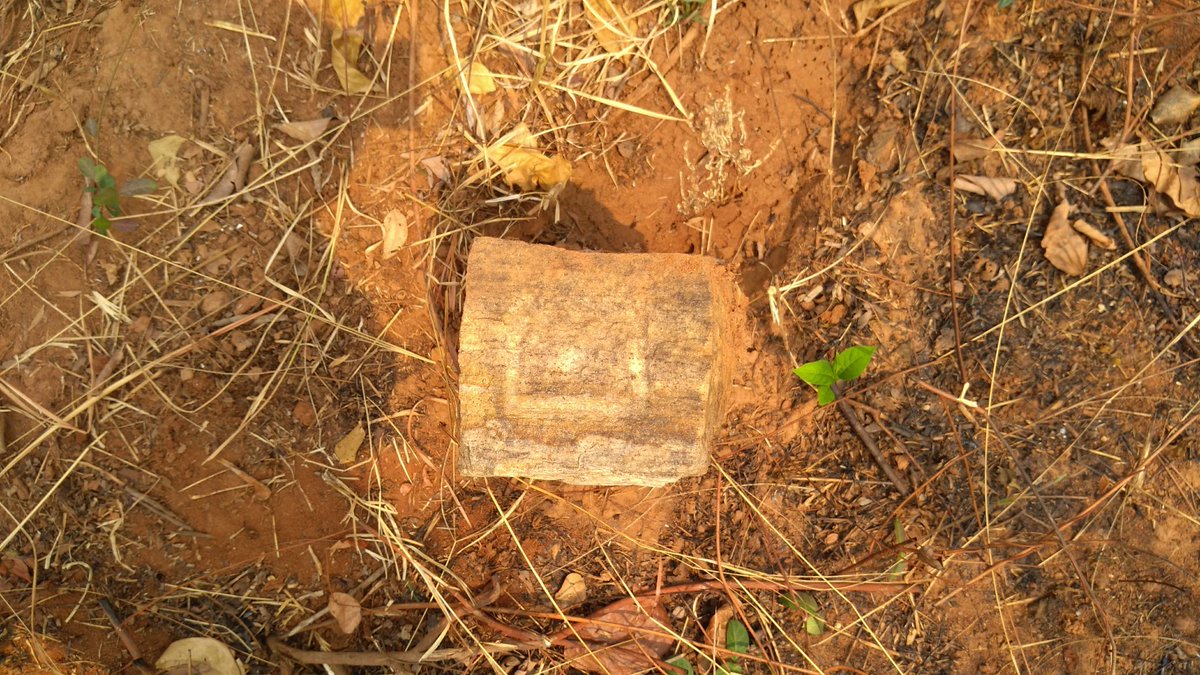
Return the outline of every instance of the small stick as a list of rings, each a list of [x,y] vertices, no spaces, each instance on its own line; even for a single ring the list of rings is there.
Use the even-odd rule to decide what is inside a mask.
[[[851,406],[841,399],[840,392],[836,386],[835,391],[838,396],[837,405],[839,410],[866,447],[872,458],[902,495],[906,496],[910,494],[911,490],[908,484],[893,466],[889,463],[868,433]]]
[[[152,674],[157,672],[143,660],[140,650],[129,634],[122,626],[123,622],[117,614],[111,603],[105,598],[101,598],[98,602],[120,640],[133,659],[132,665],[138,672]]]

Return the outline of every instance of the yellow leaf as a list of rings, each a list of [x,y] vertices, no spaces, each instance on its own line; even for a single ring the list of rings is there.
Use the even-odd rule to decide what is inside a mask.
[[[619,53],[625,50],[633,40],[634,32],[627,17],[623,16],[611,0],[584,0],[584,6],[587,20],[593,29],[597,40],[608,53]]]
[[[335,73],[346,92],[352,94],[359,94],[369,92],[372,88],[370,78],[366,77],[356,66],[363,38],[361,34],[355,31],[345,31],[336,28],[332,30],[331,41],[331,60]]]
[[[356,460],[357,453],[365,438],[366,434],[365,430],[361,424],[359,424],[335,444],[334,453],[340,464],[344,466],[352,464]]]
[[[493,74],[484,64],[477,61],[471,64],[468,74],[467,81],[468,92],[474,96],[485,95],[494,92],[497,88]]]
[[[167,180],[172,186],[176,186],[181,174],[178,164],[177,154],[179,149],[186,139],[178,135],[169,135],[148,143],[148,149],[152,159],[151,168],[155,176]]]
[[[346,29],[355,27],[364,16],[366,3],[362,0],[305,0],[305,3],[313,14],[323,18],[330,26],[339,26]]]

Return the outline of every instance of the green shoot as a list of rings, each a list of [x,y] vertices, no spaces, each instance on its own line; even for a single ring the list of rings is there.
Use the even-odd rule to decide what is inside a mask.
[[[151,193],[158,187],[151,179],[139,178],[127,182],[118,190],[116,180],[108,171],[104,165],[97,163],[88,157],[83,157],[78,160],[79,171],[88,179],[87,192],[92,193],[91,226],[100,235],[107,235],[112,224],[112,219],[122,216],[120,196],[132,196]]]
[[[820,611],[815,598],[810,593],[800,592],[780,596],[780,602],[786,607],[793,610],[805,612],[806,616],[805,628],[807,633],[812,636],[819,636],[823,634],[825,627],[825,621],[823,615]]]
[[[819,405],[824,406],[837,400],[833,386],[838,382],[849,382],[858,378],[867,368],[876,349],[872,346],[854,346],[843,351],[837,355],[832,363],[824,359],[807,363],[795,369],[793,373],[803,381],[813,386],[817,391]]]

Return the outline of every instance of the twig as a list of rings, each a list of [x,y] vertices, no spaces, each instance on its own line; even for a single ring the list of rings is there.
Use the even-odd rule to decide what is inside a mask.
[[[839,410],[866,447],[872,458],[902,495],[906,496],[911,493],[911,489],[906,481],[888,461],[868,433],[851,406],[841,399],[839,388],[835,385],[834,390],[838,396],[837,405]]]
[[[118,637],[133,659],[132,665],[138,672],[150,674],[155,673],[155,669],[151,668],[143,659],[142,654],[134,641],[122,625],[123,621],[117,614],[111,603],[106,598],[102,598],[98,601],[102,610],[108,619]]]

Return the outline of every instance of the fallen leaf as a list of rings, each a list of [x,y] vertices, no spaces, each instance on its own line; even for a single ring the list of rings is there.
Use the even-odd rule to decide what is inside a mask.
[[[303,121],[276,124],[275,129],[296,140],[305,143],[313,142],[322,136],[328,127],[332,119],[331,117],[322,117]]]
[[[959,190],[989,197],[994,200],[999,201],[1014,193],[1018,183],[1012,178],[998,178],[982,176],[973,176],[959,175],[954,182],[954,187]]]
[[[1086,221],[1080,219],[1073,222],[1072,226],[1076,231],[1085,236],[1093,243],[1106,250],[1115,250],[1117,247],[1115,241],[1106,234]]]
[[[442,155],[422,159],[420,163],[436,180],[444,184],[450,184],[450,173],[449,166],[446,160]]]
[[[1088,251],[1087,240],[1072,228],[1068,220],[1070,209],[1069,203],[1065,199],[1055,209],[1051,216],[1041,243],[1047,259],[1058,269],[1072,276],[1082,275],[1086,271]]]
[[[984,157],[996,147],[998,141],[993,137],[983,139],[975,138],[968,138],[956,139],[953,152],[955,160],[959,162],[967,162]]]
[[[362,33],[355,31],[345,31],[339,28],[334,28],[331,32],[331,60],[334,71],[345,92],[352,94],[360,94],[369,92],[372,88],[371,80],[356,67],[363,39]]]
[[[206,205],[220,201],[241,190],[245,185],[245,181],[256,152],[255,146],[245,141],[235,149],[233,161],[206,197],[199,204]]]
[[[314,14],[321,16],[331,25],[346,28],[351,28],[357,25],[365,14],[365,3],[361,0],[305,0],[305,3]]]
[[[157,188],[157,183],[151,179],[141,177],[132,179],[121,186],[120,195],[128,197],[150,194],[154,192]]]
[[[390,259],[407,242],[409,229],[407,218],[398,210],[392,210],[385,215],[382,225],[382,259]]]
[[[873,19],[875,15],[900,4],[908,0],[861,0],[852,6],[853,11],[858,30],[862,30],[869,21]]]
[[[332,592],[328,604],[328,610],[336,621],[340,630],[346,634],[352,634],[360,624],[362,616],[361,604],[352,596],[341,592]]]
[[[467,74],[467,89],[470,94],[474,96],[479,96],[488,94],[496,91],[497,87],[493,73],[482,63],[476,61],[471,63],[470,67]]]
[[[344,466],[352,464],[356,460],[357,453],[365,438],[366,433],[361,423],[356,426],[341,439],[337,442],[334,449],[334,453],[340,464]]]
[[[245,675],[245,669],[237,659],[232,649],[218,640],[204,637],[197,637],[178,640],[170,644],[154,664],[156,669],[169,675]]]
[[[614,54],[620,53],[628,49],[633,40],[634,32],[631,28],[630,21],[614,4],[611,0],[584,0],[584,6],[586,19],[593,30],[597,41],[605,51]]]
[[[502,137],[484,151],[483,155],[489,161],[499,166],[506,182],[511,186],[524,190],[550,189],[569,180],[572,170],[570,163],[560,156],[550,157],[536,149],[536,140],[524,124],[520,124],[511,132]]]
[[[1170,89],[1158,99],[1150,115],[1155,124],[1161,126],[1173,126],[1185,123],[1200,106],[1200,95],[1185,85],[1180,84]]]
[[[187,139],[181,136],[172,134],[150,142],[148,148],[152,161],[150,169],[156,177],[164,179],[173,186],[177,186],[181,173],[178,163],[177,153],[182,145]]]
[[[1183,143],[1175,150],[1171,153],[1176,163],[1185,166],[1191,166],[1200,164],[1200,136]]]
[[[555,599],[560,605],[568,607],[580,604],[586,601],[588,595],[586,583],[582,575],[572,572],[566,576],[560,588],[555,594]]]
[[[1185,278],[1183,272],[1179,269],[1171,269],[1164,276],[1164,283],[1169,286],[1176,287],[1183,285]]]
[[[1200,217],[1200,183],[1196,167],[1183,165],[1173,162],[1167,153],[1155,147],[1124,146],[1113,151],[1114,170],[1120,174],[1152,185],[1156,191],[1168,197],[1176,207],[1190,217]]]
[[[595,623],[584,623],[576,626],[576,635],[588,643],[571,642],[566,645],[563,655],[570,661],[572,667],[589,672],[608,673],[630,673],[655,668],[658,662],[674,645],[675,639],[666,633],[669,617],[659,602],[647,602],[646,611],[619,601],[614,609],[611,604],[588,617]],[[625,627],[655,631],[664,635],[629,630]]]

